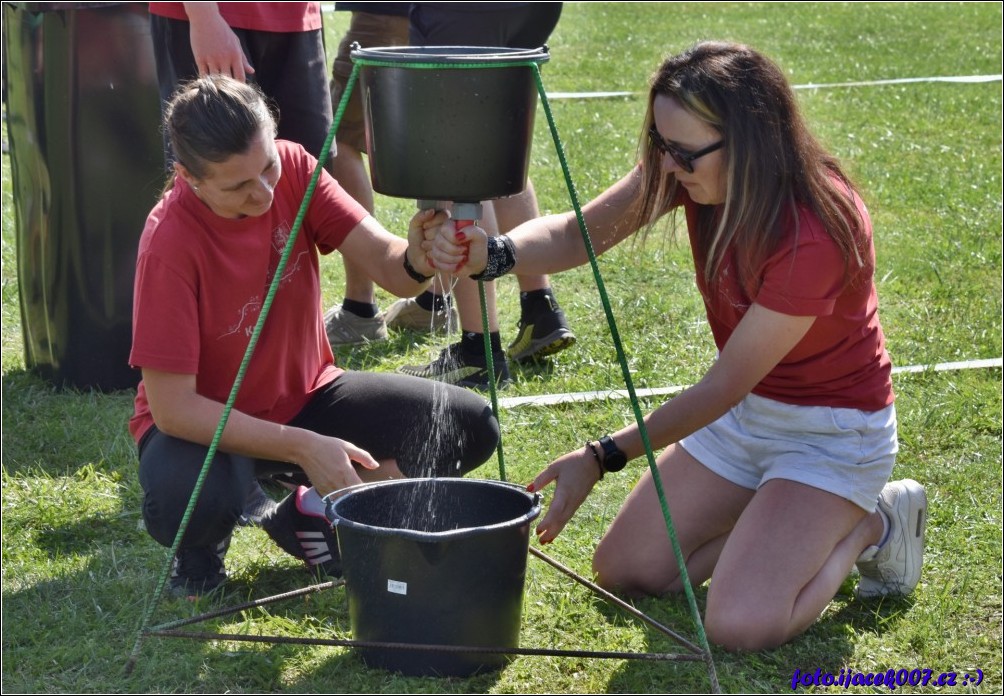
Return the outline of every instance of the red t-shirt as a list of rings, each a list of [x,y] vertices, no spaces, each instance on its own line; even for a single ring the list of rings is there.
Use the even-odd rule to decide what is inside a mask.
[[[320,2],[218,2],[218,7],[221,15],[230,27],[250,30],[288,33],[318,30],[322,28]],[[182,2],[149,2],[149,14],[152,14],[178,20],[189,21]]]
[[[859,267],[853,257],[846,266],[841,252],[816,215],[805,206],[798,206],[798,235],[790,215],[784,236],[758,272],[759,287],[753,297],[739,285],[735,252],[730,253],[722,269],[716,295],[712,295],[703,276],[705,260],[696,243],[698,206],[686,196],[684,204],[700,289],[716,344],[721,351],[752,302],[787,315],[817,317],[806,335],[752,391],[758,395],[789,404],[853,408],[868,411],[877,411],[892,403],[891,365],[877,311],[877,296],[873,278],[875,259],[870,216],[857,194],[853,198],[864,225],[860,247],[864,265]]]
[[[139,245],[133,311],[133,341],[129,364],[167,372],[196,375],[198,394],[225,404],[317,162],[298,144],[280,140],[276,141],[282,171],[270,210],[262,216],[228,220],[215,215],[180,178],[149,215]],[[352,229],[369,214],[323,169],[235,402],[235,409],[272,422],[287,423],[305,406],[313,392],[336,378],[342,371],[336,367],[323,324],[318,256],[338,248]],[[153,423],[142,381],[138,388],[130,430],[137,442]]]

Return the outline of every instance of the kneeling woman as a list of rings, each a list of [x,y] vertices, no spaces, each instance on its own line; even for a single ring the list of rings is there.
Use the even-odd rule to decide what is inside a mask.
[[[759,649],[776,646],[802,633],[821,613],[855,564],[860,572],[859,598],[910,593],[920,580],[927,501],[923,486],[911,479],[889,482],[898,446],[890,361],[878,316],[872,224],[864,203],[839,165],[810,134],[780,67],[743,45],[707,42],[666,60],[652,80],[638,166],[582,209],[593,245],[602,252],[677,210],[689,234],[697,284],[720,356],[699,382],[648,414],[644,422],[653,448],[664,448],[657,460],[690,578],[699,583],[711,578],[705,615],[709,639],[728,648]],[[429,230],[424,247],[439,268],[493,278],[503,273],[551,274],[588,261],[574,213],[535,219],[490,242],[478,228],[466,228],[461,242],[452,229]],[[632,594],[661,594],[682,589],[681,574],[671,550],[652,476],[645,472],[595,551],[593,566],[601,585]],[[555,460],[531,484],[536,490],[555,482],[553,501],[536,531],[542,543],[554,540],[605,472],[615,471],[646,452],[638,426],[632,424]]]
[[[276,121],[258,89],[223,76],[202,77],[180,88],[165,113],[165,128],[176,156],[173,181],[148,218],[140,241],[135,284],[131,364],[143,371],[129,428],[138,443],[146,528],[158,543],[172,545],[317,162],[300,145],[275,139]],[[211,590],[224,580],[223,555],[249,498],[262,497],[256,477],[285,470],[305,476],[320,495],[375,478],[462,475],[489,459],[499,440],[498,424],[484,398],[467,390],[402,375],[357,373],[337,367],[323,325],[318,256],[338,249],[345,257],[364,265],[380,286],[402,297],[421,293],[433,271],[419,253],[409,260],[406,241],[386,231],[326,173],[322,171],[178,554],[171,580],[172,592],[184,596]],[[329,572],[338,573],[335,543],[318,497],[302,486],[261,519],[262,526],[287,551]],[[408,236],[421,238],[423,227],[442,223],[442,213],[419,212],[411,222]]]

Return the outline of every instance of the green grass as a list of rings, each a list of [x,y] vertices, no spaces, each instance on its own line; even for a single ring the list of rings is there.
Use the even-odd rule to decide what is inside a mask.
[[[331,647],[146,639],[134,673],[124,676],[125,663],[166,556],[141,528],[136,456],[126,428],[133,395],[58,390],[24,367],[18,299],[16,239],[9,157],[4,154],[2,188],[2,549],[3,691],[8,692],[686,692],[706,692],[709,679],[703,665],[522,656],[498,674],[462,679],[409,678],[366,668],[353,652]],[[815,130],[860,183],[875,223],[881,312],[894,364],[907,365],[1001,357],[1002,89],[1000,81],[978,84],[929,83],[799,90],[799,99]],[[855,601],[849,581],[818,622],[801,637],[774,651],[741,655],[713,651],[724,691],[788,692],[793,670],[983,669],[983,684],[951,691],[994,693],[1002,690],[1001,371],[993,369],[896,376],[902,447],[894,477],[912,477],[926,484],[931,505],[922,583],[911,598],[869,603]],[[661,58],[705,37],[744,41],[777,59],[795,85],[931,76],[1001,74],[1000,3],[704,4],[568,3],[550,43],[552,60],[542,69],[548,91],[620,90],[641,93]],[[645,246],[626,244],[601,258],[601,268],[637,388],[693,383],[715,358],[685,243],[654,236]],[[529,647],[666,652],[677,646],[533,558],[529,560],[521,644]],[[578,268],[554,278],[555,288],[580,342],[545,368],[515,368],[511,396],[624,387],[591,273]],[[578,192],[587,201],[631,167],[644,100],[632,98],[551,102]],[[556,456],[632,419],[628,403],[616,401],[545,408],[517,408],[501,412],[508,478],[526,482]],[[205,630],[308,637],[350,637],[344,592],[335,590],[208,622]],[[223,605],[300,588],[308,579],[260,530],[240,528],[228,558],[231,581]],[[623,475],[605,479],[547,554],[587,575],[592,550],[643,466],[637,461]],[[383,370],[424,359],[445,340],[399,333],[386,345],[340,352],[339,359],[350,367]],[[542,113],[539,109],[531,174],[544,212],[567,210],[570,203]],[[695,633],[683,598],[640,600],[637,607],[687,636]],[[513,280],[498,283],[503,340],[511,339],[519,307]],[[415,203],[378,197],[377,215],[391,230],[403,230]],[[206,608],[164,598],[154,607],[154,622],[176,620]],[[340,300],[342,265],[334,258],[323,263],[325,299]],[[329,49],[336,45],[348,15],[325,15]],[[706,588],[695,589],[702,608]]]

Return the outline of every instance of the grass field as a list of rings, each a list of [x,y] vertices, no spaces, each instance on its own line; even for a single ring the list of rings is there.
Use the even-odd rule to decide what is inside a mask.
[[[568,3],[550,43],[551,61],[542,68],[547,91],[629,91],[638,96],[551,102],[580,198],[585,202],[628,170],[634,160],[647,80],[663,56],[706,38],[742,40],[774,58],[798,87],[799,100],[815,130],[861,186],[875,224],[881,317],[895,366],[1000,358],[1002,354],[1002,16],[1000,3]],[[367,668],[352,651],[332,647],[146,639],[134,672],[126,676],[124,666],[165,561],[165,552],[142,531],[135,450],[126,428],[134,394],[59,390],[25,367],[22,345],[10,160],[3,154],[2,202],[2,688],[5,693],[193,692],[702,693],[710,686],[704,665],[553,657],[520,657],[501,672],[467,679],[413,678]],[[1002,689],[1002,382],[999,368],[898,374],[895,378],[901,447],[894,478],[912,477],[926,485],[931,507],[923,578],[911,598],[869,602],[855,600],[850,579],[817,623],[800,638],[774,651],[742,654],[713,651],[719,679],[725,692],[788,692],[795,672],[918,670],[959,673],[957,687],[898,687],[897,692],[999,693]],[[646,245],[624,244],[599,261],[637,389],[691,384],[715,358],[686,243],[652,236]],[[576,650],[671,652],[677,645],[531,557],[528,568],[521,645]],[[544,367],[514,368],[515,381],[503,397],[624,388],[591,272],[576,268],[553,279],[579,343]],[[633,419],[627,401],[601,401],[584,404],[503,409],[500,414],[508,478],[526,483],[553,458]],[[351,637],[344,592],[338,589],[208,622],[205,631],[317,638]],[[231,579],[223,606],[304,587],[309,578],[258,529],[238,528],[227,561]],[[645,464],[639,459],[619,476],[607,476],[547,554],[587,575],[592,549]],[[387,344],[339,352],[339,361],[353,368],[385,370],[425,360],[448,339],[396,333]],[[542,113],[539,109],[531,172],[544,213],[569,209],[569,199]],[[639,600],[636,607],[691,638],[696,634],[684,598]],[[519,311],[515,282],[502,280],[498,292],[503,341],[511,340]],[[389,229],[403,231],[415,202],[378,197],[377,216]],[[155,623],[183,618],[212,607],[163,598],[154,607]],[[321,265],[327,302],[341,300],[342,266],[335,257]],[[986,82],[885,82],[902,78],[996,75]],[[325,15],[329,52],[347,25],[347,14]],[[963,673],[983,672],[983,683],[963,685]],[[479,473],[496,478],[491,462]],[[705,586],[695,590],[703,608]],[[643,398],[643,411],[659,402]],[[824,87],[869,81],[881,84]]]

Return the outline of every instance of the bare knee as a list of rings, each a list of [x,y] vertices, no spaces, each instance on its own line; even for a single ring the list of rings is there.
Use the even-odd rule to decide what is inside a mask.
[[[707,637],[710,642],[729,651],[758,651],[776,648],[791,639],[789,620],[779,612],[775,612],[755,601],[739,602],[717,603],[709,596],[704,625]]]
[[[655,563],[643,563],[632,555],[601,541],[593,555],[592,568],[597,584],[610,591],[632,596],[656,596],[665,594],[671,590],[672,579],[655,567]]]

